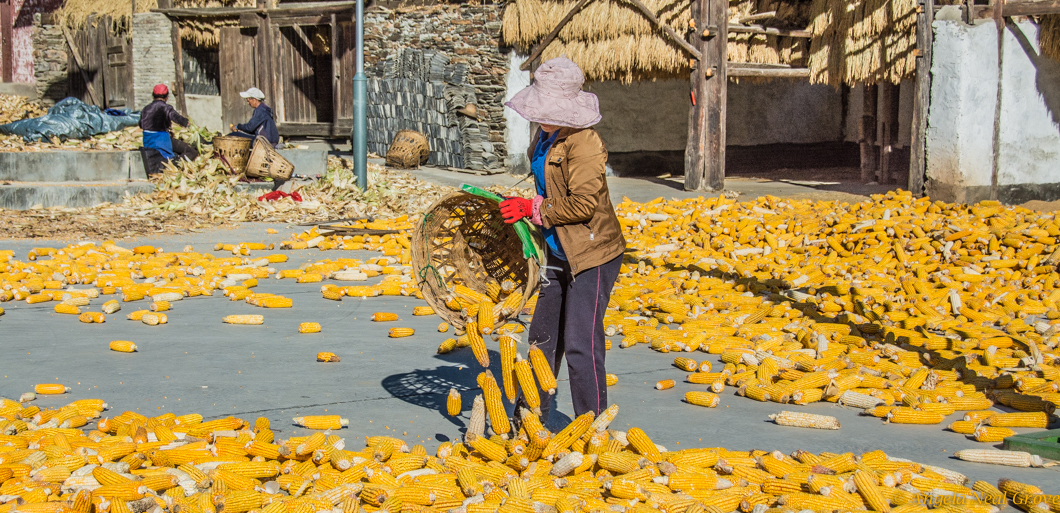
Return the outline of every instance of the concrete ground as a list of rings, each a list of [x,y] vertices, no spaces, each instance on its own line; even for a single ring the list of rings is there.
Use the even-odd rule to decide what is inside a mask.
[[[438,317],[412,317],[412,308],[425,303],[410,297],[346,298],[339,302],[322,299],[318,285],[264,279],[257,290],[293,297],[294,308],[264,310],[214,294],[173,303],[168,324],[154,327],[125,319],[126,313],[148,307],[146,301],[125,304],[103,324],[82,324],[73,316],[53,313],[53,304],[2,303],[7,314],[0,316],[0,396],[15,398],[38,383],[58,382],[74,388],[69,395],[38,398],[39,406],[60,406],[74,399],[100,397],[110,402],[111,415],[133,409],[146,415],[199,412],[209,419],[231,415],[250,420],[261,415],[270,419],[280,438],[305,433],[291,424],[291,416],[336,413],[350,419],[350,427],[339,432],[355,446],[363,436],[385,434],[424,444],[429,450],[463,431],[476,389],[475,378],[480,369],[468,348],[437,356],[436,347],[452,333],[437,333]],[[759,403],[724,391],[719,408],[707,409],[682,403],[684,392],[698,387],[681,381],[686,374],[670,365],[675,355],[655,353],[643,345],[620,350],[615,336],[607,370],[618,375],[619,383],[609,389],[609,400],[622,406],[615,428],[642,427],[658,443],[672,449],[719,446],[737,450],[762,449],[855,452],[883,449],[890,455],[942,466],[994,483],[1002,476],[1041,486],[1047,493],[1060,493],[1060,474],[1054,468],[1024,469],[969,463],[950,458],[955,450],[985,446],[943,429],[957,414],[938,426],[887,425],[878,419],[858,416],[857,411],[823,403],[804,406]],[[279,242],[304,228],[288,225],[246,224],[237,228],[163,237],[146,237],[120,242],[125,247],[149,243],[175,252],[190,244],[199,252],[211,251],[215,243]],[[837,416],[844,428],[836,432],[776,426],[766,416],[786,409]],[[688,194],[663,182],[650,184],[611,179],[613,194],[641,200],[661,196],[683,197]],[[375,252],[257,251],[253,256],[286,252],[291,260],[275,267],[283,269],[322,259],[374,257]],[[573,414],[565,370],[561,375],[553,426],[560,426]],[[732,187],[747,194],[813,193],[782,184],[739,183]],[[263,313],[267,322],[260,327],[222,324],[223,315]],[[462,392],[464,411],[457,419],[444,415],[445,397],[451,386]],[[40,241],[0,241],[0,249],[12,249],[21,260],[32,247],[62,245],[56,242]],[[432,181],[474,182],[494,180],[498,177],[449,176],[424,172],[419,175]],[[131,355],[107,350],[109,341],[132,340],[141,348]],[[376,311],[399,312],[400,321],[375,324],[369,317]],[[416,328],[414,337],[387,339],[387,329],[397,326]],[[321,334],[298,334],[297,325],[308,320],[322,323]],[[315,353],[328,350],[342,357],[341,363],[316,363]],[[656,391],[654,382],[669,378],[679,382],[673,390]],[[719,363],[719,357],[694,352],[691,357]],[[493,374],[500,376],[495,351]],[[267,235],[268,227],[278,228],[279,234]],[[93,301],[93,310],[110,297]]]

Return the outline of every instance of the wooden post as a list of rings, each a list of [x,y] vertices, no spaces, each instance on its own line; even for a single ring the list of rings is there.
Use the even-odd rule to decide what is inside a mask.
[[[685,155],[685,190],[722,190],[724,185],[726,104],[727,98],[727,56],[728,2],[724,0],[695,0],[691,7],[692,20],[695,24],[693,43],[703,58],[694,63],[691,79],[691,98],[692,104],[689,117],[689,132]]]
[[[13,36],[11,0],[0,0],[0,45],[2,45],[2,82],[11,82],[13,78],[13,53],[12,42]]]
[[[182,43],[178,24],[174,19],[171,30],[174,50],[174,57],[175,73],[173,85],[173,93],[176,106],[180,112],[187,113],[187,108],[184,89]]]
[[[332,138],[338,136],[338,117],[340,96],[339,92],[341,86],[339,53],[338,22],[336,13],[330,14],[330,43],[331,55],[332,77],[332,124],[330,134]]]
[[[933,0],[920,0],[920,9],[917,22],[917,55],[912,127],[911,134],[910,163],[908,182],[908,189],[916,196],[923,195],[926,172],[926,133],[931,83],[930,69],[932,57],[933,35],[932,27],[934,10]]]
[[[861,180],[866,183],[874,181],[877,161],[876,154],[876,117],[878,106],[878,88],[876,84],[863,86],[863,110],[861,123],[859,130]]]
[[[892,179],[896,181],[896,173],[892,166],[893,146],[895,140],[894,130],[897,126],[897,120],[898,94],[896,85],[888,81],[884,81],[879,85],[880,91],[880,110],[882,117],[879,150],[879,183],[886,184],[892,183]]]

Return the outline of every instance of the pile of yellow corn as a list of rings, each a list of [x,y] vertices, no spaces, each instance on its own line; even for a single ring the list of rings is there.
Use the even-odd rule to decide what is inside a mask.
[[[520,430],[486,437],[483,414],[473,420],[463,442],[443,442],[431,456],[423,445],[408,446],[401,438],[369,436],[363,449],[352,449],[341,436],[324,432],[278,440],[265,417],[251,423],[234,417],[206,421],[198,414],[148,417],[132,411],[99,419],[107,404],[88,398],[51,411],[2,398],[0,408],[0,508],[1,512],[58,513],[181,511],[200,513],[270,513],[340,511],[345,513],[454,511],[462,513],[555,511],[559,513],[582,511],[750,512],[774,506],[779,511],[822,511],[868,509],[898,513],[926,512],[928,506],[965,511],[989,511],[991,506],[1034,504],[1024,510],[1038,512],[1057,511],[1057,498],[1032,485],[1002,478],[996,486],[941,468],[892,457],[878,450],[862,454],[727,450],[723,448],[699,448],[670,451],[653,443],[646,432],[636,427],[623,431],[608,429],[619,408],[613,406],[597,417],[585,413],[556,434],[548,431],[532,412],[525,412]],[[295,423],[313,429],[341,429],[349,420],[331,415],[293,418]],[[81,430],[93,418],[96,429]]]
[[[987,202],[966,206],[916,199],[906,192],[892,192],[858,204],[788,200],[768,196],[743,204],[721,197],[641,203],[625,201],[615,206],[632,251],[623,264],[604,323],[609,335],[621,337],[620,348],[644,344],[659,352],[683,352],[674,365],[686,373],[691,390],[681,396],[691,404],[716,407],[725,388],[754,400],[793,404],[827,401],[864,409],[865,413],[894,423],[939,424],[953,412],[968,412],[967,419],[949,425],[952,430],[987,443],[1012,434],[1011,427],[1048,427],[1060,398],[1060,306],[1060,221],[1054,216]],[[283,244],[288,248],[367,249],[383,252],[379,258],[325,260],[282,271],[269,265],[286,261],[286,255],[250,256],[268,245],[251,243],[220,245],[238,256],[224,258],[190,251],[168,253],[149,246],[126,249],[109,243],[33,249],[23,263],[0,251],[0,300],[53,301],[59,311],[102,320],[102,314],[88,312],[90,299],[120,291],[124,301],[151,300],[154,312],[135,311],[128,317],[159,325],[178,300],[221,290],[231,299],[267,307],[290,307],[291,299],[253,291],[266,276],[320,284],[323,297],[334,300],[392,295],[422,297],[408,264],[408,231],[415,223],[405,216],[386,221],[356,221],[351,228],[402,230],[401,234],[345,236],[312,228]],[[506,313],[503,289],[481,292],[457,286],[451,308],[461,310],[470,323],[440,345],[439,353],[470,346],[479,363],[489,364],[484,339],[522,330],[521,325],[496,326]],[[992,426],[981,413],[997,403],[1031,414]],[[720,365],[690,357],[696,350],[720,357]],[[375,285],[343,285],[335,282],[364,280],[382,275]],[[391,336],[409,336],[412,329],[396,327]],[[96,288],[72,289],[72,284],[90,284]],[[532,313],[536,295],[523,308]]]
[[[998,403],[1032,414],[1001,429],[971,421],[954,429],[984,441],[995,441],[1011,427],[1045,427],[1060,400],[1060,358],[1056,351],[1060,321],[1059,224],[1055,216],[986,202],[970,207],[912,198],[907,192],[893,192],[856,205],[783,200],[769,196],[740,204],[721,197],[641,204],[625,201],[615,208],[638,258],[625,261],[605,321],[609,334],[622,335],[621,348],[644,343],[659,352],[697,351],[721,356],[721,369],[679,357],[674,365],[688,373],[687,382],[719,392],[729,387],[754,400],[802,404],[824,400],[866,409],[866,413],[897,423],[937,423],[956,411],[980,411]]]

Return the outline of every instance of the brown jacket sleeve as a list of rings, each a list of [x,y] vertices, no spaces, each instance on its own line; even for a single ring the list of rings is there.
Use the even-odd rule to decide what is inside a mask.
[[[593,216],[597,206],[599,192],[603,187],[605,178],[607,154],[606,148],[596,132],[591,130],[585,130],[573,135],[568,139],[569,145],[567,153],[567,186],[569,194],[565,196],[544,198],[542,213],[543,226],[547,228],[557,225],[571,224],[588,222]]]

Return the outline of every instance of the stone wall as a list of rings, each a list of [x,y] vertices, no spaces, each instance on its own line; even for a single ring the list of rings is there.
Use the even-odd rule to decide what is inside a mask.
[[[154,85],[161,83],[171,87],[174,81],[176,72],[170,20],[162,13],[138,13],[133,16],[132,29],[133,75],[133,90],[134,102],[133,109],[138,110],[152,102],[151,93]]]
[[[41,14],[36,14],[33,20],[33,72],[38,98],[47,104],[53,104],[66,97],[69,92],[68,68],[69,58],[65,41],[61,28],[56,25],[42,25]]]
[[[466,63],[468,67],[468,81],[475,89],[480,119],[489,124],[489,140],[497,157],[503,162],[507,156],[505,116],[503,106],[509,49],[502,46],[500,39],[502,5],[488,4],[482,5],[439,6],[409,11],[373,11],[365,14],[366,75],[381,79],[384,75],[384,61],[403,47],[438,51],[448,56],[453,63]]]

